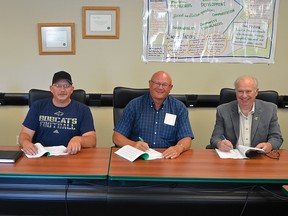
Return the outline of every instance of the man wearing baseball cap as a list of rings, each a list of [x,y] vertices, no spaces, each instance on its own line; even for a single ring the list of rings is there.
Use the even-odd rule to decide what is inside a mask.
[[[52,86],[55,82],[56,83],[60,80],[66,80],[71,85],[73,84],[72,79],[70,74],[65,71],[58,71],[60,72],[56,72],[53,77],[52,82]]]
[[[81,150],[81,148],[94,147],[96,146],[96,131],[94,125],[93,117],[90,108],[86,105],[72,99],[71,98],[74,88],[71,76],[67,71],[59,71],[54,74],[50,88],[51,93],[53,94],[53,98],[47,98],[35,101],[31,106],[23,123],[23,127],[19,135],[19,142],[25,154],[32,155],[37,154],[37,149],[32,141],[35,134],[35,142],[41,143],[44,146],[55,146],[62,145],[66,146],[69,154],[75,154]]]

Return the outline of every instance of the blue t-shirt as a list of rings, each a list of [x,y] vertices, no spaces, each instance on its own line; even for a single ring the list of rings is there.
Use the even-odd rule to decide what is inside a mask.
[[[130,139],[134,141],[138,141],[140,136],[146,142],[148,143],[151,148],[167,148],[176,145],[178,141],[186,137],[190,137],[194,140],[194,136],[192,131],[186,106],[180,101],[170,95],[166,98],[161,107],[158,111],[154,108],[154,104],[149,92],[130,101],[125,108],[120,118],[116,124],[114,131],[118,132]]]
[[[36,132],[35,134],[36,136],[35,142],[39,142],[45,146],[55,146],[62,145],[67,146],[71,138],[75,136],[80,136],[85,133],[91,131],[95,131],[94,123],[91,111],[88,106],[72,99],[71,102],[68,106],[64,107],[56,107],[53,103],[51,98],[47,99],[43,99],[35,101],[31,106],[23,123],[24,126]]]

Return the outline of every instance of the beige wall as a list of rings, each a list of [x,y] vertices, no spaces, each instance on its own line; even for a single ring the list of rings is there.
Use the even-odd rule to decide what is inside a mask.
[[[142,16],[143,0],[137,0],[60,0],[41,1],[37,0],[14,0],[0,2],[0,25],[1,29],[0,44],[1,49],[0,56],[0,92],[13,93],[28,93],[29,89],[34,88],[48,89],[53,73],[59,70],[68,70],[72,75],[76,88],[83,88],[89,93],[112,93],[114,86],[147,87],[149,79],[152,73],[159,69],[167,70],[172,75],[174,84],[173,93],[186,94],[219,94],[221,87],[231,87],[235,78],[243,74],[248,74],[256,76],[260,83],[260,89],[274,89],[281,95],[288,95],[287,87],[288,49],[288,31],[287,24],[288,16],[285,10],[288,6],[288,1],[281,1],[278,18],[277,37],[275,64],[269,65],[265,64],[183,63],[145,63],[141,62],[142,42]],[[81,6],[120,6],[120,39],[82,39]],[[76,27],[76,55],[38,55],[37,23],[51,23],[74,22]],[[17,136],[21,128],[21,124],[28,110],[28,106],[0,106],[0,125],[1,145],[15,145]],[[215,120],[215,108],[189,108],[190,118],[195,136],[193,148],[203,148],[208,144]],[[91,107],[94,117],[98,138],[98,146],[112,146],[111,137],[113,128],[112,107]],[[285,141],[282,147],[287,148],[288,132],[288,114],[286,109],[279,109],[279,120]]]

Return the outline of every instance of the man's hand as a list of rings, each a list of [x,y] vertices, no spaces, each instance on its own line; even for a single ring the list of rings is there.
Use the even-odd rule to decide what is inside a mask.
[[[228,140],[224,139],[226,140],[222,140],[217,143],[217,147],[219,150],[227,152],[233,149],[233,147],[232,143]]]
[[[261,142],[263,143],[259,143],[256,147],[256,148],[260,148],[264,150],[266,153],[270,153],[268,152],[272,151],[272,144],[271,144],[267,142]]]
[[[22,144],[22,150],[25,154],[30,155],[36,155],[38,152],[37,148],[32,142],[26,141]]]

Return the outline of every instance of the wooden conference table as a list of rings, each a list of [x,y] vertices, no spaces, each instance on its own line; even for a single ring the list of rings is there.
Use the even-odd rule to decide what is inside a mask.
[[[80,153],[75,155],[58,156],[48,157],[44,156],[39,158],[28,158],[24,156],[18,159],[15,164],[10,164],[0,163],[0,177],[30,178],[61,179],[67,180],[68,179],[95,179],[93,180],[102,179],[107,179],[109,159],[110,155],[110,148],[92,148],[88,149],[82,149]],[[20,149],[19,147],[0,146],[0,150],[7,150]]]
[[[96,209],[103,212],[106,211],[107,185],[107,179],[109,164],[110,152],[110,148],[92,148],[88,149],[82,149],[80,153],[73,155],[47,157],[43,156],[39,158],[28,158],[24,155],[17,160],[15,164],[10,164],[0,163],[0,215],[80,215],[84,215],[83,212],[92,211]],[[1,146],[0,150],[19,149],[19,147],[5,147]]]
[[[220,159],[214,150],[202,149],[204,150],[192,150],[184,152],[181,156],[174,160],[162,159],[164,160],[151,161],[140,160],[132,163],[119,157],[115,154],[111,154],[111,159],[109,173],[109,178],[112,180],[138,180],[161,181],[184,182],[222,182],[255,183],[288,183],[288,150],[281,150],[280,156],[279,160],[272,159],[262,155],[259,157],[251,159],[238,160],[234,159]],[[115,152],[117,149],[113,147],[112,151]]]
[[[218,214],[227,215],[239,215],[242,210],[246,216],[255,213],[263,215],[280,215],[288,210],[288,203],[283,189],[284,185],[288,185],[288,150],[280,150],[280,160],[274,160],[262,155],[256,158],[243,160],[227,159],[220,159],[214,150],[189,150],[176,159],[146,160],[139,159],[133,162],[124,159],[113,153],[118,149],[114,147],[110,148],[102,148],[84,149],[77,155],[50,157],[45,157],[30,159],[23,156],[14,164],[0,164],[0,205],[4,207],[0,208],[0,214],[12,214],[39,215],[44,212],[48,215],[83,215],[83,212],[92,211],[103,212],[107,215],[121,214],[134,215],[135,211],[127,211],[132,205],[134,209],[157,210],[164,214],[172,214],[179,213],[179,207],[190,209],[192,213],[204,215]],[[16,147],[1,147],[0,149],[15,148]],[[17,205],[17,209],[12,206]]]
[[[191,209],[191,212],[201,215],[239,215],[243,211],[243,215],[283,215],[287,213],[288,207],[288,199],[284,194],[282,189],[284,185],[288,183],[288,150],[281,150],[279,160],[269,158],[264,155],[250,159],[220,159],[214,150],[202,149],[204,150],[189,150],[176,159],[172,160],[165,159],[153,161],[138,160],[132,163],[119,157],[115,154],[111,154],[111,158],[108,178],[115,184],[109,186],[108,200],[112,203],[111,214],[127,209],[132,203],[135,208],[144,209],[155,205],[155,208],[161,209],[161,212],[167,214],[175,214],[180,211],[178,207]],[[118,149],[114,148],[113,153]]]

